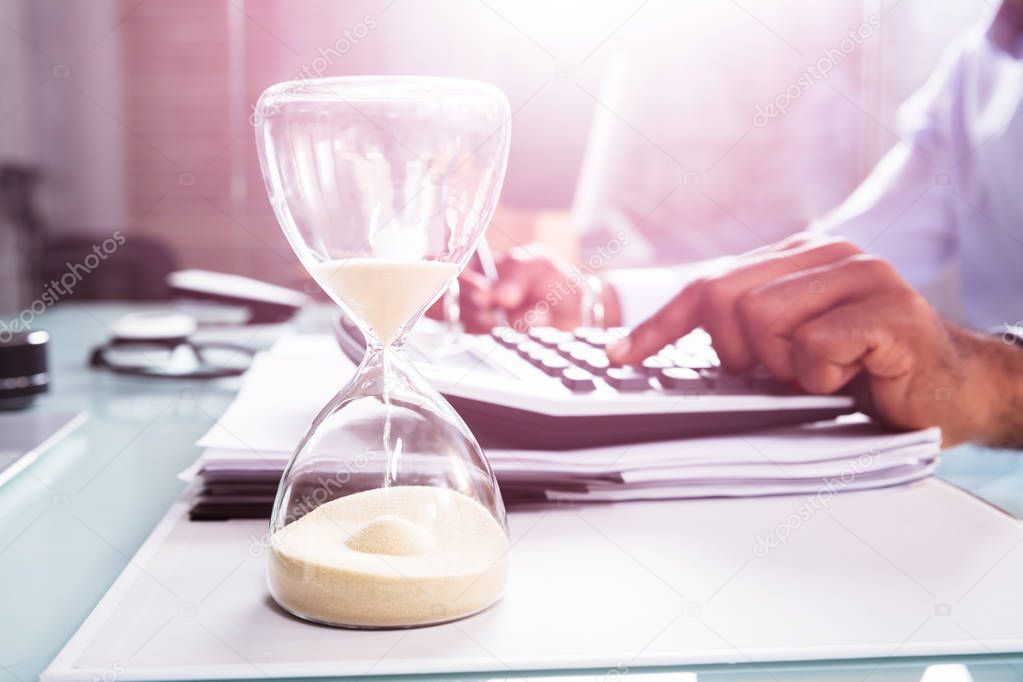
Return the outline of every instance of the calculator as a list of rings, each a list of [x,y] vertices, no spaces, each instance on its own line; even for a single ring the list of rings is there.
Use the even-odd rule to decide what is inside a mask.
[[[407,337],[407,352],[421,374],[448,400],[484,446],[531,449],[566,449],[720,434],[829,419],[856,410],[854,398],[848,395],[809,395],[790,384],[777,381],[761,368],[739,376],[723,371],[708,334],[698,328],[636,366],[612,367],[604,351],[608,343],[627,334],[627,329],[580,328],[570,331],[538,326],[525,331],[500,326],[483,335],[450,332],[436,320],[422,319]],[[356,364],[361,360],[366,343],[359,328],[342,315],[334,319],[334,334],[343,352]]]

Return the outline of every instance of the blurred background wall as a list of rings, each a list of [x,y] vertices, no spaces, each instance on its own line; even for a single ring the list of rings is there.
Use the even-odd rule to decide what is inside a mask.
[[[500,247],[539,236],[567,243],[614,211],[683,234],[694,258],[749,246],[791,232],[844,197],[895,140],[895,106],[923,81],[954,34],[990,8],[979,0],[706,0],[698,3],[675,0],[450,0],[0,0],[0,162],[38,169],[38,212],[53,238],[69,235],[96,240],[121,229],[129,241],[144,238],[167,248],[177,265],[240,273],[288,283],[300,276],[266,202],[254,150],[251,107],[264,87],[285,79],[347,74],[402,73],[460,76],[494,82],[508,94],[513,106],[513,149],[502,202]],[[833,58],[834,72],[799,95],[784,115],[755,126],[755,110],[787,90],[802,71],[875,16],[878,27],[847,55]],[[683,187],[700,189],[662,201],[666,158],[679,160],[691,174]],[[5,240],[0,270],[14,272],[29,247],[13,228],[1,228]],[[8,276],[0,306],[33,296]],[[573,218],[546,229],[536,218],[574,206]]]

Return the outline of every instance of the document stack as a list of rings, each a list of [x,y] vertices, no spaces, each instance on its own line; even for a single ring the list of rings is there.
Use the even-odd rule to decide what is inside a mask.
[[[926,477],[935,469],[940,448],[940,432],[936,429],[894,433],[880,427],[861,415],[836,420],[757,432],[563,451],[507,449],[484,445],[508,506],[689,498],[755,496],[787,494],[815,498],[822,503],[839,492],[898,485]],[[195,482],[193,519],[255,518],[268,517],[278,483],[290,455],[319,410],[353,368],[329,336],[297,336],[285,338],[255,360],[235,401],[198,444],[205,450],[183,477]],[[345,477],[358,477],[360,471],[351,471]]]

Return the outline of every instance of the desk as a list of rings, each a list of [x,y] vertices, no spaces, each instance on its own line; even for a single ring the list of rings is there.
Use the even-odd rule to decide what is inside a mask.
[[[236,379],[202,382],[148,380],[92,371],[86,365],[89,349],[107,339],[112,320],[141,306],[64,304],[37,318],[37,327],[52,332],[51,365],[54,373],[52,392],[32,409],[88,411],[89,422],[0,489],[0,544],[0,680],[34,681],[92,609],[183,487],[176,475],[199,454],[194,442],[229,404],[240,383]],[[842,662],[693,667],[699,678],[732,681],[760,679],[789,680],[919,680],[928,665],[951,666],[931,669],[927,682],[968,679],[956,665],[967,665],[974,679],[1023,679],[1023,654],[961,658],[876,660]],[[938,474],[1018,516],[1023,516],[1023,453],[967,446],[946,452]],[[639,670],[549,672],[553,679],[595,679],[642,681]],[[304,330],[325,331],[325,309],[306,312],[296,324]],[[444,679],[480,680],[503,676],[467,676]],[[116,682],[116,669],[108,682]]]

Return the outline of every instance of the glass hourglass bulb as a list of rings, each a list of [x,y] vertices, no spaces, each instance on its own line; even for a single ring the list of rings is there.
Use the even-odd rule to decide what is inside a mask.
[[[507,99],[494,86],[462,80],[412,77],[353,77],[282,83],[265,91],[258,105],[257,147],[271,202],[289,242],[304,266],[342,311],[358,324],[368,341],[365,357],[345,387],[321,410],[290,460],[279,487],[271,520],[268,583],[271,594],[283,609],[308,620],[349,627],[405,627],[449,621],[481,611],[501,598],[508,576],[508,546],[504,507],[496,481],[477,441],[461,419],[402,355],[403,337],[418,319],[455,279],[480,241],[495,205],[507,162],[510,114]]]

